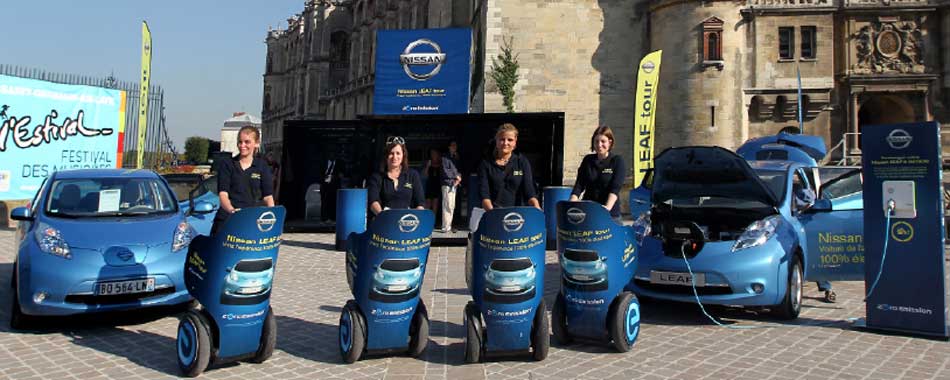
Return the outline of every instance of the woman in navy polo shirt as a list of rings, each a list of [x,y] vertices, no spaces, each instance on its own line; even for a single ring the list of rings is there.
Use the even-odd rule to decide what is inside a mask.
[[[496,207],[509,207],[529,205],[541,209],[537,198],[534,181],[530,164],[525,156],[513,152],[517,145],[518,131],[516,127],[508,122],[498,128],[495,137],[495,146],[492,158],[481,161],[478,171],[480,179],[480,196],[482,200],[482,207],[487,211],[491,210]]]
[[[594,201],[602,205],[609,210],[612,217],[619,222],[620,216],[620,208],[619,195],[624,183],[625,175],[625,167],[622,156],[611,153],[614,142],[614,137],[611,129],[606,126],[601,126],[595,130],[591,138],[591,150],[595,153],[586,155],[583,159],[577,173],[577,179],[572,191],[570,201],[577,201],[583,195],[582,199]]]
[[[392,137],[387,140],[387,144],[384,150],[384,160],[380,166],[380,170],[372,174],[367,182],[369,207],[373,214],[378,214],[385,209],[406,209],[410,208],[423,209],[425,198],[423,186],[419,174],[408,166],[408,158],[404,140],[400,137]]]
[[[260,131],[254,126],[244,126],[239,130],[237,146],[239,151],[238,155],[229,160],[220,163],[219,169],[218,192],[220,200],[220,207],[216,215],[212,228],[212,236],[222,224],[234,213],[241,208],[260,206],[274,207],[272,172],[264,160],[255,156],[260,140]]]

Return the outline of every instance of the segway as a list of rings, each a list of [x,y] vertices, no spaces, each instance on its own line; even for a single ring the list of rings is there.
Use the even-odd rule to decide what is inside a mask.
[[[530,352],[534,360],[540,361],[546,358],[549,346],[549,326],[543,295],[545,264],[545,219],[542,211],[529,207],[495,209],[487,212],[482,217],[477,230],[471,235],[469,247],[466,253],[466,282],[473,300],[466,305],[464,310],[465,342],[465,363],[475,363],[490,355],[522,353]]]
[[[213,237],[197,236],[191,242],[184,268],[185,284],[190,294],[199,302],[200,306],[189,310],[180,318],[176,342],[178,366],[185,376],[196,377],[210,365],[243,360],[259,363],[266,361],[272,354],[276,344],[276,319],[269,303],[283,226],[285,210],[282,206],[241,209],[230,217]]]
[[[347,301],[342,311],[339,324],[339,345],[341,357],[345,363],[357,362],[364,353],[375,354],[407,352],[413,357],[419,357],[424,351],[428,342],[429,321],[425,304],[419,297],[422,287],[434,223],[434,214],[428,210],[386,210],[376,216],[365,233],[350,233],[346,243],[346,271],[348,284],[354,299]]]
[[[639,335],[640,311],[638,299],[633,293],[624,289],[634,275],[636,267],[636,245],[632,229],[615,223],[602,205],[588,201],[578,202],[558,202],[557,207],[557,248],[561,274],[561,287],[552,310],[552,327],[555,341],[563,345],[570,344],[575,338],[611,342],[618,352],[628,352]]]

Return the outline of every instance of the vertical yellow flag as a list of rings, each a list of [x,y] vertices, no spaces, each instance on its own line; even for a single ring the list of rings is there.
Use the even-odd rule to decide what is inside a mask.
[[[150,76],[150,67],[152,48],[151,35],[147,23],[143,20],[142,27],[142,46],[141,67],[142,67],[139,98],[138,140],[136,145],[137,153],[136,168],[143,168],[143,158],[145,147],[145,141],[147,125],[148,105],[148,95]]]
[[[640,186],[646,174],[653,166],[655,131],[654,121],[656,112],[658,83],[661,60],[662,50],[658,50],[646,55],[640,62],[637,78],[637,89],[636,94],[634,139],[635,143],[634,154],[634,187]]]

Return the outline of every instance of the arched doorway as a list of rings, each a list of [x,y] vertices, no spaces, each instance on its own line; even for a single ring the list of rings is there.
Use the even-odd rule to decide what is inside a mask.
[[[858,130],[860,133],[865,125],[908,123],[916,121],[914,108],[907,100],[900,96],[896,95],[872,95],[869,99],[861,104],[858,114]],[[858,148],[861,149],[861,140],[859,136],[858,141]]]

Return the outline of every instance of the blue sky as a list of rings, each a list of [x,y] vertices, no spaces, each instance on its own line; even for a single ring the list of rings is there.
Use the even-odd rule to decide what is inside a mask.
[[[222,122],[238,110],[260,117],[266,48],[264,42],[268,26],[286,28],[286,18],[303,10],[304,0],[161,0],[157,1],[119,0],[10,0],[0,5],[0,52],[0,63],[26,66],[56,72],[104,76],[114,72],[119,81],[136,81],[140,66],[141,20],[148,22],[153,38],[152,83],[165,89],[166,121],[170,136],[181,153],[187,137],[197,135],[219,140]]]

